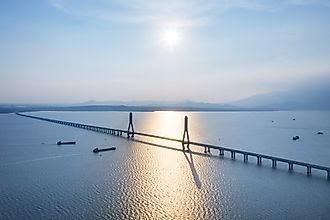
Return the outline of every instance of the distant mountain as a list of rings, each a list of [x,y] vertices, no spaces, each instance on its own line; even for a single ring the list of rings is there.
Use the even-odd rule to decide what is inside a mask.
[[[137,101],[133,102],[113,101],[103,102],[91,101],[79,104],[82,106],[100,106],[105,105],[138,107],[150,110],[167,110],[190,111],[242,111],[273,110],[330,110],[330,86],[328,86],[327,80],[321,82],[305,84],[290,90],[255,95],[250,97],[233,102],[227,103],[217,103],[197,102],[189,101],[173,102],[151,101]]]
[[[233,107],[219,108],[216,104],[212,107],[207,104],[203,107],[197,104],[195,106],[191,105],[191,106],[149,106],[140,106],[118,105],[86,105],[80,106],[76,105],[68,106],[52,106],[42,105],[44,106],[36,105],[28,105],[24,106],[8,105],[0,105],[0,113],[28,112],[39,111],[122,111],[129,112],[127,111],[141,112],[164,111],[236,111],[243,110]],[[212,105],[214,104],[209,104]]]
[[[330,110],[330,76],[322,79],[309,80],[308,82],[290,90],[257,95],[237,101],[229,103],[215,103],[184,101],[177,102],[159,101],[133,101],[129,102],[125,101],[90,101],[82,103],[67,105],[54,105],[0,104],[0,113],[24,112],[39,111],[141,111],[145,112],[154,111],[258,111],[281,110]]]
[[[190,109],[211,110],[234,110],[238,108],[229,104],[213,103],[202,102],[184,101],[175,102],[161,101],[87,101],[89,102],[85,102],[77,104],[77,106],[103,106],[107,105],[116,106],[128,106],[145,107],[158,109],[161,108],[186,109]]]
[[[330,110],[330,87],[325,83],[321,83],[319,84],[313,84],[313,86],[301,86],[297,88],[290,90],[257,95],[231,103],[229,104],[242,108],[248,108],[264,110],[266,109],[271,110]]]

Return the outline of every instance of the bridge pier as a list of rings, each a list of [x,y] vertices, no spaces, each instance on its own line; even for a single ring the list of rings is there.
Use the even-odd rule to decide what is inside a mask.
[[[244,162],[247,162],[248,160],[248,154],[244,154]]]
[[[231,159],[235,159],[235,152],[233,151],[231,151]]]
[[[219,156],[224,156],[224,150],[223,149],[219,149]]]
[[[288,163],[289,167],[289,171],[293,171],[293,164],[292,163]]]
[[[327,180],[330,180],[330,171],[328,169],[327,174]]]
[[[272,167],[275,168],[277,167],[277,161],[274,159],[272,159]]]
[[[311,167],[307,166],[307,175],[310,176],[311,174]]]
[[[257,156],[257,164],[260,165],[262,164],[262,157],[261,156]]]

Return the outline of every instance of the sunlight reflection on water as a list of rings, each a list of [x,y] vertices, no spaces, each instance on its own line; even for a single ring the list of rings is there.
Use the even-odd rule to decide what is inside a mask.
[[[60,125],[10,115],[1,117],[0,174],[0,219],[7,219],[172,219],[325,219],[330,206],[330,184],[321,176],[313,173],[311,178],[300,172],[288,173],[286,167],[273,169],[265,163],[260,167],[252,160],[245,164],[239,157],[235,160],[219,157],[217,152],[213,151],[209,154],[204,154],[202,148],[192,147],[192,152],[182,152],[180,143],[137,137],[135,142],[120,138]],[[192,140],[209,142],[217,145],[219,136],[228,145],[239,143],[241,147],[262,153],[272,152],[281,153],[286,157],[312,158],[322,164],[328,162],[329,150],[329,113],[269,112],[263,113],[197,113],[175,112],[155,112],[151,113],[134,113],[135,130],[180,139],[183,134],[183,119],[186,114],[189,118],[189,131]],[[116,125],[127,128],[127,113],[119,112],[89,112],[85,113],[69,112],[42,112],[33,114],[103,126]],[[96,155],[90,151],[95,147],[105,147],[115,145],[117,150]],[[64,139],[77,140],[77,146],[55,146],[56,141]],[[303,132],[301,142],[293,142],[290,138],[291,132]],[[326,134],[318,137],[312,132],[316,129],[322,129]],[[153,145],[140,143],[152,140]],[[297,119],[294,123],[291,119],[293,113]],[[274,119],[276,124],[272,124],[269,119]]]
[[[153,151],[153,155],[147,160],[142,160],[142,166],[146,166],[143,170],[148,172],[141,174],[140,177],[144,179],[146,184],[142,184],[143,189],[144,195],[141,199],[147,201],[152,201],[161,206],[161,213],[166,216],[174,218],[175,217],[185,217],[190,216],[196,205],[195,202],[201,201],[201,193],[193,194],[194,200],[190,198],[192,192],[191,187],[194,187],[194,182],[197,188],[201,188],[201,182],[199,179],[193,160],[193,154],[171,151],[158,151],[148,147],[147,149],[143,150],[146,155],[149,151]],[[182,115],[175,112],[157,112],[150,117],[146,119],[146,121],[140,129],[144,131],[150,131],[157,130],[160,135],[168,137],[179,138],[178,136],[182,131]],[[158,145],[170,146],[169,141],[163,140],[157,140]],[[136,166],[141,166],[141,162],[138,158],[136,161],[137,162]],[[156,209],[151,206],[147,212],[151,212]],[[176,149],[181,149],[180,144],[176,144]],[[187,181],[191,183],[193,184],[187,184]],[[148,141],[152,141],[149,137]],[[137,157],[141,157],[138,153]],[[136,186],[140,184],[132,184]],[[156,199],[152,197],[156,195]]]

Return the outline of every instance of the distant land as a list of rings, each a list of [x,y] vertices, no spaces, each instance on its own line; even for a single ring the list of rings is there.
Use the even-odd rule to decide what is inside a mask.
[[[0,113],[28,112],[43,111],[126,111],[141,112],[164,111],[238,111],[249,110],[247,109],[242,109],[234,107],[212,108],[197,107],[183,106],[142,106],[120,105],[74,105],[70,106],[44,105],[0,105]]]
[[[289,110],[330,110],[330,88],[327,82],[329,81],[324,81],[324,83],[313,85],[309,83],[308,85],[303,85],[297,88],[286,91],[282,91],[263,94],[253,96],[233,102],[227,103],[213,103],[186,101],[176,102],[146,101],[135,101],[131,102],[115,101],[105,101],[101,102],[97,101],[90,101],[76,104],[58,105],[49,105],[45,104],[41,105],[23,104],[0,104],[0,113],[26,112],[39,111],[133,111],[140,112],[163,111],[266,111]]]
[[[135,102],[101,102],[91,101],[84,103],[68,105],[31,105],[27,104],[23,105],[11,104],[0,104],[0,113],[28,112],[39,111],[131,111],[140,112],[163,111],[268,111],[291,110],[330,110],[330,97],[329,93],[325,94],[321,96],[314,93],[310,93],[306,94],[302,93],[298,93],[294,91],[288,92],[280,92],[258,95],[254,96],[234,102],[225,104],[209,103],[187,101],[181,102],[157,102],[153,101]]]
[[[253,96],[234,102],[229,103],[233,106],[236,106],[240,108],[266,109],[279,110],[330,110],[330,84],[329,76],[321,80],[319,79],[314,81],[312,80],[303,84],[296,88],[289,90],[285,91],[281,91],[263,94]]]

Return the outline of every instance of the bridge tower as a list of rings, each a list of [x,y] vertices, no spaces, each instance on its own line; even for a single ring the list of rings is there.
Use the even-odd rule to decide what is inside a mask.
[[[127,137],[129,140],[130,136],[132,139],[134,136],[134,132],[133,119],[133,115],[131,111],[129,114],[129,123],[127,133]]]
[[[189,149],[190,140],[188,130],[188,118],[189,117],[185,116],[184,121],[184,130],[182,142],[183,151],[185,151],[185,147],[187,146],[187,149],[189,152],[190,148]]]

